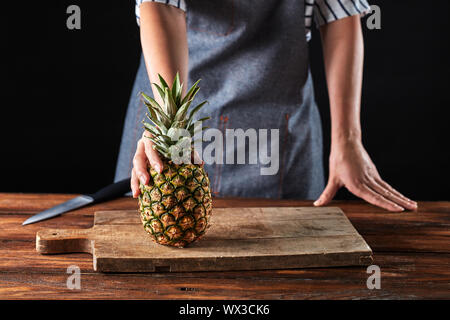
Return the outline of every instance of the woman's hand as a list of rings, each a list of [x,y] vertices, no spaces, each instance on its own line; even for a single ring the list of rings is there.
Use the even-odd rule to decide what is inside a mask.
[[[405,197],[382,180],[361,142],[360,110],[363,67],[364,45],[360,17],[356,15],[326,24],[321,27],[322,41],[330,104],[332,144],[330,158],[330,173],[328,183],[321,196],[314,204],[320,206],[329,203],[340,187],[345,186],[350,192],[372,204],[376,205],[391,211],[402,211],[406,209],[413,210],[417,208],[417,203],[412,201]]]
[[[404,211],[405,209],[412,210],[417,209],[417,203],[407,198],[397,191],[384,181],[381,178],[375,166],[363,146],[361,142],[347,142],[332,146],[332,150],[330,156],[330,172],[327,186],[320,197],[313,205],[318,206],[325,205],[330,202],[338,190],[343,186],[347,188],[350,192],[374,205],[378,206],[390,211],[397,212]]]
[[[158,172],[161,172],[163,168],[163,164],[161,160],[157,151],[153,149],[153,143],[148,137],[149,133],[145,131],[140,139],[137,144],[137,147],[135,155],[133,159],[133,167],[131,175],[131,188],[133,197],[137,198],[140,192],[139,185],[139,181],[143,184],[148,184],[150,177],[148,171],[148,164]]]
[[[150,177],[148,171],[148,167],[149,165],[153,168],[158,172],[161,173],[164,166],[158,152],[152,148],[154,144],[149,138],[151,133],[144,131],[143,135],[137,144],[137,148],[133,160],[133,167],[131,175],[131,187],[133,198],[137,198],[140,194],[139,181],[143,184],[148,184]],[[192,163],[199,164],[203,167],[204,163],[198,153],[195,149],[192,154],[191,159]]]

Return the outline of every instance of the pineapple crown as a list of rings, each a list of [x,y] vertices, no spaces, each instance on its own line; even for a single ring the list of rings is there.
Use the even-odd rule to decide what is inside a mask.
[[[175,153],[179,153],[182,150],[191,149],[194,142],[192,139],[196,126],[200,126],[202,122],[211,118],[207,117],[194,121],[194,115],[208,102],[205,101],[192,108],[188,117],[188,110],[195,96],[199,90],[198,84],[200,79],[190,88],[183,98],[182,93],[183,84],[180,83],[179,74],[177,71],[171,89],[160,74],[158,74],[160,84],[153,83],[157,90],[162,100],[164,105],[160,106],[157,101],[145,93],[140,92],[142,99],[148,110],[147,117],[151,122],[147,122],[143,120],[144,127],[151,135],[150,139],[154,144],[152,147],[168,159],[172,159]],[[202,131],[208,127],[201,127]]]

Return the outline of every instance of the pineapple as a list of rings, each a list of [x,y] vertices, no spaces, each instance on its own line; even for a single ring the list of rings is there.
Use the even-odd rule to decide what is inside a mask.
[[[212,202],[209,179],[202,165],[177,161],[174,161],[174,153],[186,148],[190,160],[193,149],[191,139],[186,137],[178,138],[176,133],[181,129],[187,130],[192,138],[194,134],[194,115],[205,105],[206,101],[194,107],[187,117],[187,112],[192,101],[199,90],[198,80],[183,98],[178,72],[170,89],[165,80],[159,75],[160,84],[154,84],[165,105],[160,106],[154,99],[144,93],[141,93],[142,99],[148,109],[147,117],[151,122],[143,121],[144,127],[151,135],[154,149],[158,151],[163,163],[162,173],[158,173],[153,168],[149,167],[150,179],[148,185],[140,184],[139,208],[141,220],[146,230],[154,241],[160,244],[178,247],[184,247],[200,238],[205,232],[209,225],[212,208]],[[209,119],[209,117],[198,120],[197,124],[202,121]]]

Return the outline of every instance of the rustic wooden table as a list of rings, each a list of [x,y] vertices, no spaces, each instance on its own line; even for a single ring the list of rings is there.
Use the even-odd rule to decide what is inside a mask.
[[[331,205],[341,207],[359,232],[363,236],[374,251],[374,263],[381,268],[381,289],[367,290],[366,282],[368,275],[365,268],[356,267],[336,268],[256,271],[128,274],[101,274],[93,272],[91,255],[87,254],[41,255],[35,251],[35,233],[41,228],[86,228],[92,226],[94,212],[99,210],[132,209],[136,207],[136,201],[128,197],[78,210],[44,222],[23,227],[21,223],[31,215],[70,199],[74,195],[36,194],[8,194],[2,193],[0,199],[0,299],[198,299],[375,299],[393,299],[450,298],[450,202],[421,202],[417,212],[389,213],[361,202],[335,202]],[[279,200],[214,199],[214,207],[295,206],[309,206],[312,202]],[[81,267],[81,290],[71,290],[67,288],[67,268],[72,265]]]

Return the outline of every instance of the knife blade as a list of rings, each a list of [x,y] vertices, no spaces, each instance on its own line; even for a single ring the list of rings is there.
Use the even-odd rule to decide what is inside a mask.
[[[41,212],[31,217],[24,221],[22,225],[26,225],[34,223],[55,217],[69,211],[86,206],[86,205],[91,204],[103,202],[121,196],[130,191],[130,178],[125,179],[109,185],[101,189],[93,194],[82,195],[67,201],[63,203]]]

